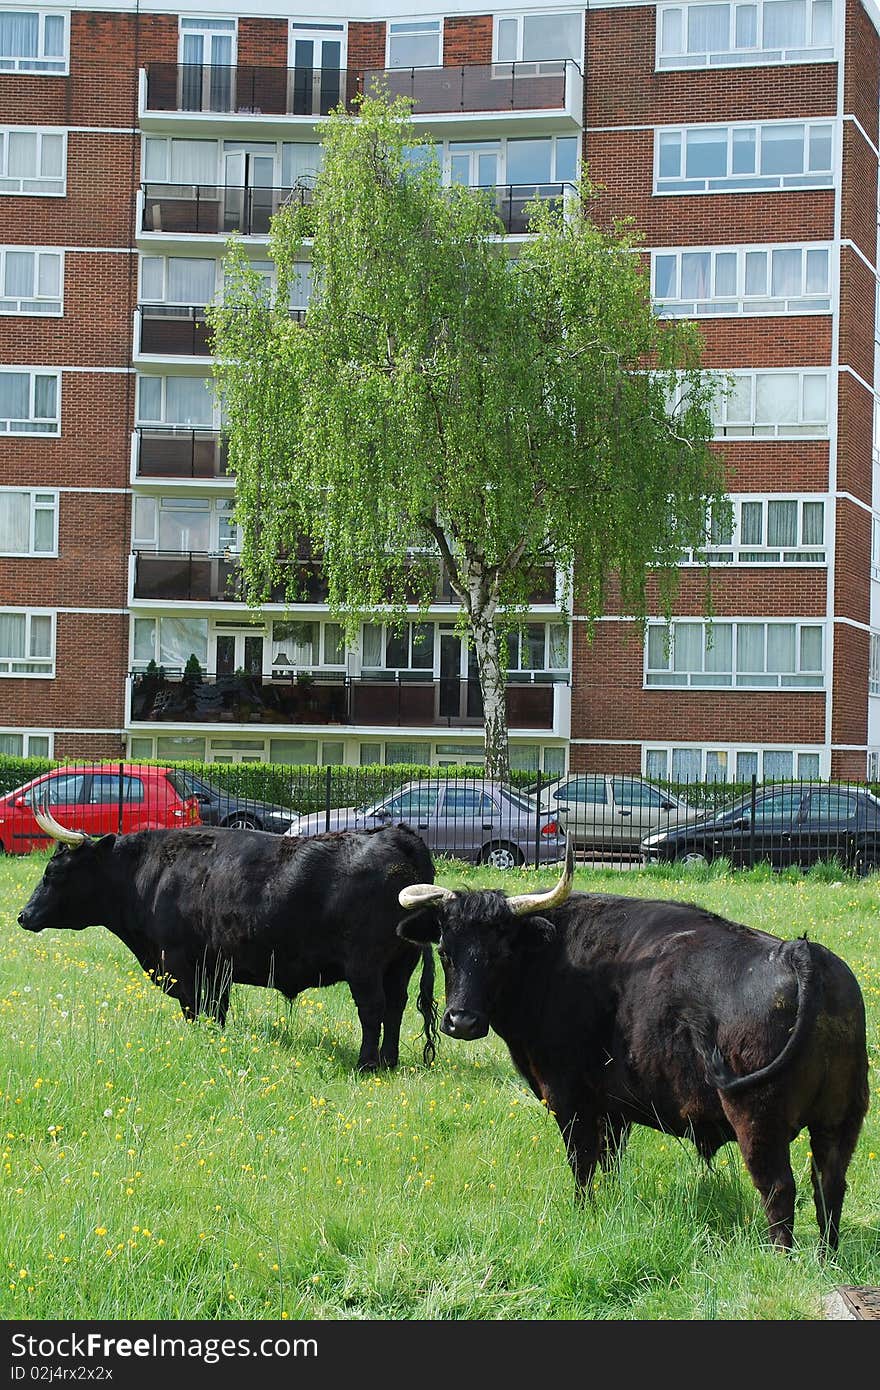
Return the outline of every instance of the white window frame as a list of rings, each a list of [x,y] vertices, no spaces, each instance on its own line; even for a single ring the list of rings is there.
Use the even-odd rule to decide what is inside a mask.
[[[3,485],[0,489],[0,507],[4,498],[10,495],[25,496],[29,497],[29,533],[28,548],[22,551],[4,550],[0,549],[0,556],[21,558],[25,557],[42,558],[58,557],[59,501],[59,490],[51,488],[25,488]],[[52,511],[52,541],[51,548],[47,550],[37,550],[35,543],[36,520],[37,512]],[[44,502],[46,498],[51,498],[51,502]]]
[[[138,297],[139,303],[152,305],[159,304],[186,307],[193,307],[192,301],[168,298],[168,263],[170,259],[193,260],[211,260],[214,265],[214,289],[210,300],[205,301],[206,304],[215,302],[223,285],[222,261],[213,256],[187,256],[176,253],[169,255],[151,252],[142,252],[139,258],[139,290]],[[144,292],[143,284],[144,264],[148,260],[161,261],[162,270],[162,294],[160,298],[147,298]]]
[[[25,615],[25,644],[27,653],[32,651],[32,622],[34,618],[49,618],[51,623],[50,657],[45,658],[28,655],[21,657],[10,657],[0,652],[0,679],[54,679],[55,674],[57,639],[57,619],[55,610],[43,608],[31,608],[9,605],[4,605],[0,610],[0,615]],[[50,669],[39,671],[30,671],[19,669],[24,665],[32,665],[36,662],[46,662]]]
[[[532,10],[527,12],[512,13],[503,11],[494,15],[493,22],[493,62],[507,64],[513,62],[534,64],[536,73],[558,71],[558,63],[573,62],[582,70],[584,62],[585,22],[585,13],[583,9],[577,10],[565,5],[561,5],[545,12]],[[580,20],[581,47],[578,56],[553,59],[533,59],[523,58],[523,22],[526,17],[547,17],[557,15],[576,15]],[[512,59],[498,57],[499,45],[499,26],[502,21],[513,21],[517,22],[516,47],[516,56]]]
[[[348,20],[338,20],[327,18],[311,22],[298,16],[288,20],[288,32],[287,65],[289,69],[294,67],[293,60],[294,44],[297,39],[324,36],[331,39],[338,38],[340,42],[340,73],[346,72],[348,59],[347,41],[348,37]],[[386,55],[388,36],[386,32]]]
[[[66,196],[67,161],[67,129],[60,127],[47,127],[3,125],[0,129],[0,196],[22,196],[57,197],[62,198]],[[10,133],[36,136],[36,171],[32,178],[8,175],[8,142]],[[60,178],[40,174],[43,157],[43,137],[62,137],[62,173]],[[41,183],[62,184],[61,188],[42,189],[37,185]],[[18,187],[10,188],[2,185],[16,182]]]
[[[827,314],[833,311],[836,294],[835,273],[836,263],[830,242],[805,242],[679,247],[658,247],[651,250],[651,290],[656,312],[661,317],[732,317],[795,314]],[[802,285],[806,285],[809,253],[824,253],[827,261],[827,291],[820,294],[803,291],[799,296],[775,297],[770,294],[773,253],[800,251]],[[684,299],[681,294],[682,257],[690,254],[707,254],[711,256],[712,294],[700,300]],[[732,296],[718,296],[713,292],[718,258],[736,255],[736,293]],[[767,255],[767,293],[759,295],[746,293],[747,258],[755,254]],[[674,298],[659,296],[656,286],[658,257],[674,256],[676,260],[676,277],[679,294]]]
[[[829,368],[769,368],[765,369],[735,370],[727,373],[718,373],[719,389],[714,402],[713,417],[715,421],[714,438],[731,440],[743,438],[764,439],[824,439],[828,438],[831,407],[832,374]],[[793,422],[757,422],[756,418],[758,378],[793,375],[798,377],[798,419]],[[823,377],[826,383],[826,419],[817,421],[806,419],[804,405],[806,380]],[[751,398],[751,412],[748,421],[728,420],[731,396],[725,393],[727,385],[735,386],[738,382],[748,382]]]
[[[9,735],[20,737],[22,741],[22,753],[11,756],[54,758],[54,731],[36,729],[23,729],[19,727],[0,728],[0,736]],[[49,751],[36,753],[31,751],[31,739],[39,739],[47,741]]]
[[[190,137],[184,135],[166,136],[147,132],[143,135],[141,147],[141,184],[189,188],[196,186],[191,183],[176,184],[171,179],[171,144],[176,140],[186,140],[190,138],[206,145],[210,144],[214,146],[215,154],[215,177],[210,181],[208,186],[222,188],[225,184],[225,173],[223,159],[223,141],[197,135]],[[164,147],[164,173],[161,178],[149,176],[146,168],[148,143],[154,147],[161,143]]]
[[[820,567],[827,564],[827,538],[829,509],[826,494],[766,493],[762,494],[728,494],[733,510],[731,541],[715,541],[709,536],[705,547],[698,552],[689,550],[681,564],[703,564],[706,558],[712,564],[733,564],[740,565],[771,564],[775,566]],[[768,540],[769,505],[775,502],[795,502],[798,507],[797,529],[799,538],[794,546],[784,547],[770,544]],[[805,544],[802,539],[804,527],[804,506],[820,503],[823,507],[823,534],[819,545]],[[762,509],[761,527],[762,539],[758,544],[748,544],[741,539],[742,525],[742,509],[746,506],[760,505]]]
[[[65,255],[64,250],[55,247],[3,244],[0,248],[0,316],[39,317],[62,317],[64,311]],[[39,258],[52,256],[59,260],[59,277],[60,293],[58,297],[40,296],[38,292],[34,296],[16,299],[3,294],[6,269],[6,257],[10,252],[32,254],[35,259],[35,284],[39,286]],[[33,307],[42,303],[46,304],[44,308]],[[15,304],[16,307],[4,307],[8,303]]]
[[[136,392],[136,428],[166,428],[177,427],[188,430],[209,430],[216,431],[222,428],[221,411],[216,399],[212,399],[212,420],[204,423],[186,423],[167,419],[167,381],[175,377],[175,373],[145,373],[138,373]],[[144,378],[157,379],[161,382],[161,403],[162,416],[160,420],[143,418],[140,410],[141,382]],[[195,373],[198,378],[208,383],[213,380],[212,376]]]
[[[477,150],[480,145],[497,145],[498,161],[498,179],[494,185],[466,185],[472,187],[542,187],[545,183],[575,185],[580,174],[582,153],[581,144],[577,136],[571,136],[566,133],[554,134],[539,134],[522,137],[493,137],[467,139],[455,138],[438,142],[431,152],[436,154],[440,163],[442,182],[448,187],[451,183],[453,154],[465,154]],[[549,180],[537,183],[513,184],[508,176],[508,146],[519,139],[544,140],[549,143],[551,156],[551,176]],[[574,139],[576,147],[576,165],[573,179],[562,179],[558,176],[557,161],[558,140]],[[469,146],[470,150],[452,150],[453,145]]]
[[[231,515],[235,506],[234,498],[195,496],[188,497],[176,494],[166,496],[142,493],[134,495],[132,512],[132,548],[140,552],[165,553],[165,547],[160,545],[160,512],[164,509],[171,513],[183,511],[188,507],[194,510],[202,510],[207,514],[210,539],[208,550],[203,552],[191,552],[218,557],[235,556],[241,552],[242,538],[241,528],[235,527],[229,540],[224,540],[221,531],[223,521]],[[185,551],[191,548],[179,546],[171,549]]]
[[[13,430],[6,427],[6,419],[0,420],[0,437],[15,438],[23,437],[54,438],[61,436],[62,401],[62,372],[58,369],[29,366],[10,366],[2,365],[0,369],[0,375],[13,374],[24,374],[30,377],[29,394],[29,412],[28,421],[33,425],[50,417],[37,417],[34,412],[36,378],[41,377],[54,377],[56,384],[56,404],[55,427],[51,429],[25,429]]]
[[[402,36],[407,32],[405,26],[419,26],[410,30],[412,34],[433,32],[425,26],[437,24],[438,38],[438,60],[436,64],[422,65],[429,70],[444,65],[444,33],[445,27],[443,15],[420,14],[415,16],[403,17],[399,16],[388,20],[386,24],[385,65],[387,70],[408,71],[409,64],[392,70],[391,56],[393,29],[398,29]]]
[[[689,51],[686,46],[686,15],[690,5],[689,0],[676,0],[676,3],[657,5],[655,67],[656,71],[742,66],[834,61],[836,53],[837,18],[833,2],[831,8],[831,45],[819,45],[812,39],[815,25],[814,0],[804,0],[810,42],[800,48],[794,46],[774,48],[765,45],[763,40],[765,0],[747,0],[744,6],[757,10],[756,42],[752,47],[736,43],[736,18],[737,0],[731,0],[728,32],[730,41],[726,49]],[[676,10],[683,12],[682,47],[663,52],[665,16]],[[717,4],[720,0],[709,0]]]
[[[653,194],[660,197],[786,191],[793,189],[819,189],[833,186],[835,174],[836,116],[812,120],[786,119],[779,120],[661,125],[654,127],[654,153]],[[803,173],[761,174],[760,167],[765,131],[782,127],[801,127],[804,132],[804,166],[809,163],[809,145],[812,131],[828,128],[830,132],[831,155],[829,168],[810,171],[805,167]],[[688,179],[684,173],[687,136],[691,131],[726,131],[726,172],[715,175],[709,175]],[[746,130],[755,131],[755,172],[733,174],[735,134]],[[674,177],[666,175],[661,178],[661,138],[676,135],[680,137],[679,174]]]
[[[517,635],[518,666],[507,667],[507,673],[516,684],[520,678],[538,674],[561,681],[570,677],[572,654],[572,639],[571,624],[563,618],[541,619],[527,616],[522,625],[511,630],[511,635]],[[544,630],[544,665],[540,667],[522,666],[523,647],[522,627],[541,626]],[[564,666],[554,666],[547,664],[551,651],[551,628],[565,627],[566,631],[566,650],[567,660]],[[504,646],[503,651],[505,661],[507,656],[507,650]]]
[[[644,646],[643,688],[647,690],[709,690],[717,693],[749,690],[764,691],[820,691],[826,688],[826,622],[821,619],[747,617],[729,617],[725,615],[711,623],[698,617],[680,617],[672,620],[672,642],[665,667],[649,668],[649,642],[651,632],[659,629],[668,632],[668,626],[664,621],[649,620]],[[743,672],[740,677],[737,673],[737,654],[738,634],[740,625],[759,625],[765,627],[795,627],[796,670],[787,672]],[[703,630],[702,651],[705,658],[711,638],[708,628],[731,627],[731,671],[673,671],[673,655],[675,628],[678,623],[700,625]],[[818,671],[800,665],[803,629],[820,629],[822,641],[821,667]],[[650,675],[670,678],[649,680]]]
[[[737,760],[741,754],[756,756],[758,769],[757,780],[760,785],[764,779],[764,754],[791,753],[796,771],[792,780],[814,780],[826,777],[827,753],[824,747],[783,744],[767,747],[749,744],[708,742],[703,744],[692,744],[681,741],[666,743],[652,742],[641,744],[641,775],[665,782],[677,782],[672,773],[672,757],[675,752],[698,752],[700,757],[700,782],[707,782],[706,769],[708,755],[718,753],[726,754],[726,778],[713,780],[729,783],[744,780],[737,777]],[[663,754],[666,759],[666,771],[661,774],[653,763],[649,768],[650,754]],[[818,759],[818,770],[814,772],[801,769],[801,759]]]
[[[0,57],[0,73],[7,72],[29,73],[29,75],[50,76],[68,75],[70,55],[70,11],[21,5],[10,7],[13,13],[36,13],[39,18],[39,30],[38,53],[37,57]],[[63,56],[46,55],[45,48],[46,42],[45,31],[47,18],[59,18],[63,20],[64,27]]]
[[[868,692],[870,696],[880,696],[880,632],[871,631],[869,642],[869,665]]]

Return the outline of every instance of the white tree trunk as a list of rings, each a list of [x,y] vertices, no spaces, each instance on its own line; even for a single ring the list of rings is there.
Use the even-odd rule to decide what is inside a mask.
[[[472,591],[472,603],[469,616],[474,643],[484,709],[485,733],[485,768],[487,776],[498,779],[509,780],[508,728],[505,695],[506,661],[502,659],[502,643],[494,623],[495,604],[493,600],[479,604],[474,603],[475,596]]]

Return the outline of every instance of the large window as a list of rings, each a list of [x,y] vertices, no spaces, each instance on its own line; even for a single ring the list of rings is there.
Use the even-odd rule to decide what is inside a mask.
[[[829,372],[823,369],[806,369],[799,371],[774,370],[735,372],[720,380],[713,411],[716,437],[818,438],[827,437],[829,409]]]
[[[507,663],[509,672],[545,671],[568,672],[569,666],[568,625],[563,623],[529,623],[507,635]]]
[[[66,189],[66,132],[61,130],[5,126],[0,128],[0,194],[55,196],[64,196]]]
[[[219,412],[214,403],[211,378],[199,376],[172,377],[158,376],[139,376],[138,381],[137,423],[144,426],[159,425],[174,425],[213,428],[219,423]]]
[[[346,648],[343,627],[336,622],[300,621],[273,621],[272,628],[272,674],[278,676],[290,675],[298,670],[321,666],[326,667],[344,668],[346,661]]]
[[[731,0],[727,3],[660,4],[657,8],[657,68],[666,69],[832,60],[834,56],[833,0]]]
[[[33,733],[17,730],[0,730],[0,755],[16,757],[51,757],[54,737],[51,733]]]
[[[830,186],[833,180],[833,126],[831,122],[786,122],[743,125],[710,125],[681,128],[659,127],[655,133],[656,168],[655,175],[655,192],[659,194],[730,192]]]
[[[387,63],[388,68],[435,67],[442,65],[442,21],[438,19],[393,21],[388,24]]]
[[[34,73],[65,74],[68,69],[68,40],[69,14],[64,12],[37,10],[0,10],[0,71],[13,71]]]
[[[218,174],[220,163],[220,146],[217,140],[179,139],[168,139],[160,137],[147,137],[144,142],[143,159],[143,181],[188,185],[215,185],[224,181]]]
[[[576,11],[498,17],[495,22],[494,55],[497,62],[520,61],[536,61],[570,59],[580,64],[583,56],[584,28],[584,9]]]
[[[57,534],[58,492],[0,487],[0,556],[53,556],[57,554]]]
[[[15,246],[2,246],[0,250],[0,315],[60,315],[63,311],[63,287],[64,253],[60,251],[38,250]]]
[[[822,688],[824,684],[823,627],[821,623],[797,621],[755,621],[748,619],[717,621],[711,624],[705,621],[679,619],[668,625],[661,622],[649,622],[646,643],[645,685],[651,687]]]
[[[161,617],[157,618],[134,618],[133,623],[133,669],[142,669],[153,659],[170,674],[183,670],[191,656],[195,656],[203,668],[207,668],[208,636],[208,620],[204,618],[178,617]]]
[[[399,630],[391,626],[366,623],[362,627],[362,660],[364,669],[420,670],[432,673],[434,668],[435,626],[432,622],[405,623]]]
[[[0,433],[15,434],[46,434],[56,436],[60,434],[60,373],[56,371],[44,371],[37,369],[20,369],[0,368]]]
[[[158,497],[139,495],[134,500],[133,545],[139,549],[154,549],[162,552],[173,551],[220,554],[240,551],[241,533],[231,520],[235,504],[233,499],[174,496]]]
[[[805,780],[819,778],[823,754],[819,751],[804,751],[797,749],[726,746],[672,745],[655,746],[643,745],[643,766],[645,775],[653,779],[679,783],[749,781],[754,775],[758,781],[789,780],[795,777]]]
[[[217,262],[213,258],[141,256],[141,291],[141,301],[190,306],[205,306],[213,301],[217,280]]]
[[[22,610],[0,609],[0,676],[29,676],[54,677],[55,640],[54,614],[44,610]]]
[[[826,560],[825,539],[825,500],[806,497],[797,497],[740,495],[730,497],[733,518],[711,518],[705,550],[687,552],[686,561],[750,564],[796,563],[805,564],[824,564]]]
[[[740,246],[656,250],[652,252],[652,292],[657,312],[664,316],[685,316],[828,313],[831,308],[831,257],[828,245],[785,245],[768,247]]]
[[[869,674],[868,687],[870,695],[880,696],[880,633],[871,633],[869,651]]]

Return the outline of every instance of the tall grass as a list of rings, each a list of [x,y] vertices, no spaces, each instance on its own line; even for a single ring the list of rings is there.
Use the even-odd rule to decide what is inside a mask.
[[[443,1037],[432,1069],[421,1066],[420,1020],[411,997],[404,1022],[401,1067],[395,1072],[363,1077],[354,1072],[360,1029],[347,987],[308,991],[291,1006],[276,992],[235,986],[227,1026],[185,1023],[176,1004],[146,979],[133,957],[103,929],[28,935],[14,920],[46,862],[39,855],[0,862],[0,1084],[3,1101],[0,1315],[7,1319],[718,1319],[819,1319],[824,1295],[836,1284],[880,1284],[880,1117],[876,1095],[852,1165],[839,1255],[822,1265],[810,1190],[807,1135],[791,1146],[798,1191],[795,1253],[787,1259],[768,1248],[760,1203],[734,1146],[723,1149],[710,1174],[688,1143],[637,1129],[616,1175],[598,1178],[592,1204],[578,1210],[557,1126],[522,1083],[498,1038],[462,1044]],[[845,957],[859,977],[869,1009],[872,1083],[876,1087],[880,1012],[880,880],[748,873],[732,876],[714,866],[707,871],[577,872],[577,888],[688,899],[787,937],[805,932]],[[500,873],[453,864],[440,873],[449,886],[534,886],[555,878],[554,871]]]

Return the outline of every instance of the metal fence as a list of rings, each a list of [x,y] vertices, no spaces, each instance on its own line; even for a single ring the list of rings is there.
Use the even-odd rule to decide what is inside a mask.
[[[866,874],[880,867],[880,799],[870,784],[862,781],[818,781],[663,784],[630,774],[571,773],[552,779],[517,771],[506,784],[486,779],[478,768],[308,767],[260,764],[142,763],[107,762],[83,764],[0,758],[0,845],[6,853],[26,853],[49,846],[32,813],[45,804],[60,824],[87,834],[126,833],[149,828],[212,825],[282,834],[309,835],[344,829],[373,829],[406,821],[422,836],[435,856],[504,868],[556,864],[563,856],[568,834],[581,861],[623,869],[652,864],[705,864],[722,861],[735,869],[768,863],[778,870],[828,864],[830,872]]]

